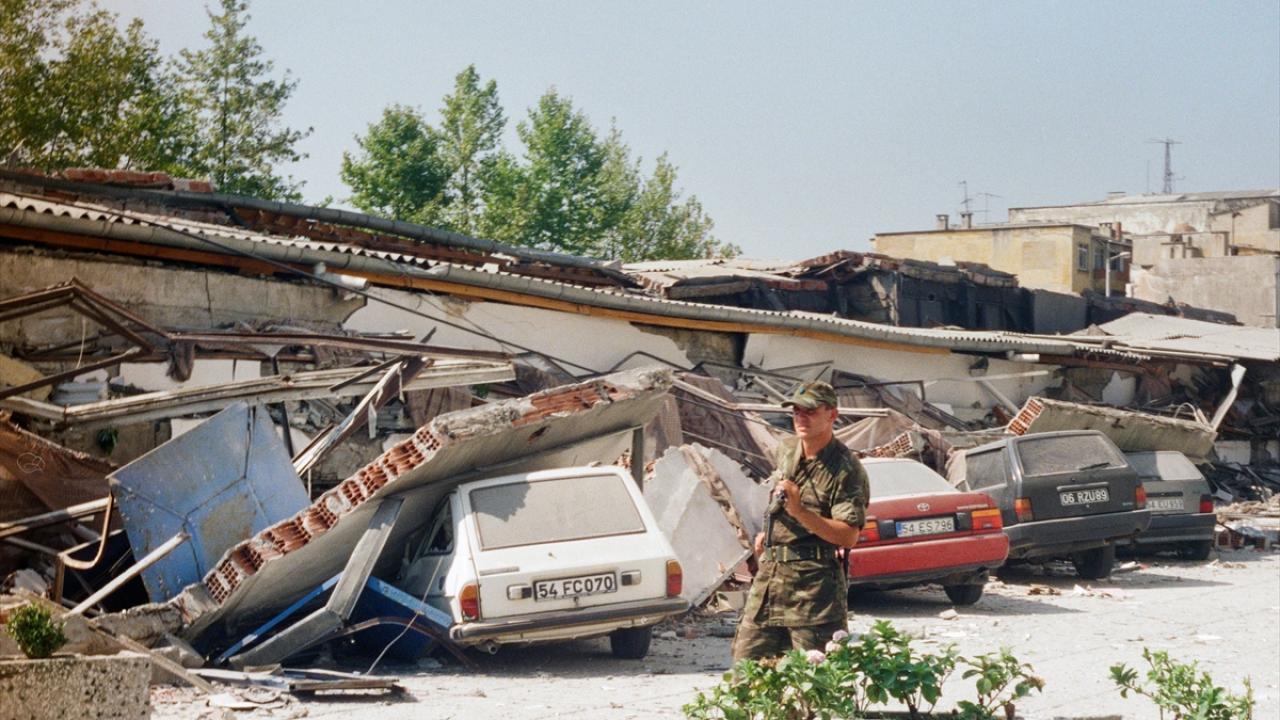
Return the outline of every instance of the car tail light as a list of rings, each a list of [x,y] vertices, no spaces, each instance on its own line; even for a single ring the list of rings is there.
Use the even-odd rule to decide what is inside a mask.
[[[666,564],[666,591],[667,597],[676,597],[681,594],[683,587],[683,575],[682,568],[679,562],[675,560],[668,560]]]
[[[1136,490],[1135,497],[1135,504],[1137,509],[1142,509],[1146,508],[1147,502],[1147,497],[1145,489],[1142,485],[1139,485]]]
[[[997,530],[1002,529],[1003,524],[1000,510],[997,508],[989,508],[987,509],[977,510],[971,513],[971,523],[974,530],[992,529]]]
[[[469,621],[479,620],[480,616],[480,601],[478,585],[474,583],[469,583],[462,588],[459,594],[459,603],[463,619]]]
[[[1199,513],[1210,513],[1214,512],[1214,506],[1212,496],[1208,495],[1201,495],[1199,503]]]
[[[858,543],[865,543],[878,542],[880,538],[879,528],[877,520],[874,516],[867,516],[863,527],[859,534]]]
[[[1019,522],[1027,522],[1033,520],[1032,502],[1030,498],[1021,497],[1015,499],[1014,506],[1015,516]]]

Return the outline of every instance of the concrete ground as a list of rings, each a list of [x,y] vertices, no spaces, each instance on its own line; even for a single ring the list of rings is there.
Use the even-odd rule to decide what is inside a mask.
[[[937,587],[866,594],[855,602],[851,630],[858,632],[883,618],[921,638],[922,649],[954,643],[962,654],[986,653],[1007,645],[1046,681],[1044,692],[1018,704],[1021,718],[1159,718],[1159,713],[1143,699],[1122,699],[1109,679],[1108,667],[1118,661],[1141,667],[1142,647],[1168,651],[1176,660],[1197,661],[1220,684],[1238,691],[1245,676],[1252,677],[1259,720],[1280,717],[1280,552],[1225,551],[1205,564],[1144,557],[1141,567],[1117,573],[1104,582],[1080,582],[1066,566],[1012,572],[991,583],[979,604],[955,611]],[[524,649],[511,649],[480,658],[481,672],[470,673],[429,660],[414,666],[380,666],[378,674],[396,676],[409,692],[401,698],[374,695],[278,700],[256,710],[232,711],[211,707],[189,689],[153,688],[154,718],[352,718],[359,720],[498,718],[505,720],[583,717],[607,719],[680,717],[680,707],[714,684],[728,667],[732,617],[714,617],[667,627],[643,661],[622,661],[611,658],[606,641],[599,639]],[[943,700],[970,697],[971,684],[955,675]],[[341,670],[366,670],[348,662]]]

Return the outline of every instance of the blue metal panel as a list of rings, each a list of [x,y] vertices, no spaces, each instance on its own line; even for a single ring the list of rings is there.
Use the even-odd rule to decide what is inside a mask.
[[[141,576],[153,602],[168,600],[190,584],[199,581],[233,545],[304,509],[309,501],[304,487],[294,472],[290,458],[266,410],[238,402],[183,435],[168,442],[110,475],[111,484],[135,557],[140,557],[184,529],[192,539],[143,572]]]

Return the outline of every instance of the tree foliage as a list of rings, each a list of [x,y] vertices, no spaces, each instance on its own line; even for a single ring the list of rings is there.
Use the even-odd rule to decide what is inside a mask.
[[[437,138],[417,111],[403,106],[392,106],[385,109],[379,121],[369,125],[367,135],[355,138],[362,152],[357,156],[344,152],[340,172],[341,179],[354,191],[350,201],[361,210],[399,220],[428,224],[439,224],[442,220],[446,189],[450,176],[442,158]]]
[[[195,173],[211,179],[223,192],[273,199],[298,199],[301,184],[276,173],[278,163],[298,161],[304,157],[296,145],[309,134],[280,124],[285,104],[298,85],[286,71],[282,79],[271,79],[275,64],[264,57],[263,50],[255,38],[247,32],[248,4],[240,0],[220,0],[220,14],[206,9],[211,24],[204,36],[210,45],[200,50],[183,50],[178,64],[185,91],[184,99],[196,125],[198,149],[191,163]]]
[[[499,145],[505,122],[494,81],[483,82],[473,65],[457,75],[453,92],[444,98],[439,129],[431,127],[418,112],[394,105],[357,140],[359,156],[344,155],[342,177],[353,191],[351,202],[365,211],[479,235],[507,243],[575,254],[627,261],[732,256],[738,248],[718,242],[711,234],[713,223],[695,196],[684,198],[676,186],[677,170],[664,153],[657,160],[651,177],[643,177],[640,159],[634,158],[616,126],[602,137],[586,115],[553,88],[544,94],[515,129],[523,150],[519,158]]]
[[[85,166],[171,171],[183,168],[193,152],[192,129],[175,89],[175,82],[155,42],[146,36],[141,21],[134,20],[122,32],[113,14],[76,0],[0,0],[0,99],[0,159],[48,170]]]
[[[483,85],[474,65],[470,65],[456,76],[454,92],[443,99],[441,126],[436,133],[441,159],[449,173],[446,191],[447,224],[453,229],[466,233],[475,233],[483,211],[484,197],[501,160],[500,143],[506,120],[498,98],[496,82],[492,79]]]

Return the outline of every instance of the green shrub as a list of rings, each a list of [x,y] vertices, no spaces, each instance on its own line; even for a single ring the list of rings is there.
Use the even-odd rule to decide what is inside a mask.
[[[934,655],[913,649],[910,637],[896,630],[889,622],[881,621],[859,639],[839,631],[823,650],[793,651],[780,658],[741,661],[715,686],[682,708],[686,716],[695,720],[801,720],[863,717],[874,706],[896,701],[905,704],[913,718],[932,711],[942,692],[942,687],[958,664],[968,668],[963,677],[976,679],[977,701],[958,703],[959,716],[971,720],[993,718],[995,710],[1013,706],[1013,701],[1043,687],[1043,681],[1031,675],[1031,666],[1019,663],[1006,648],[997,655],[985,655],[970,659],[959,656],[951,646]]]
[[[1138,671],[1121,663],[1110,667],[1111,678],[1119,688],[1122,697],[1128,697],[1128,693],[1146,697],[1158,707],[1163,719],[1165,711],[1171,712],[1173,720],[1239,720],[1251,718],[1255,703],[1249,678],[1244,679],[1245,694],[1240,697],[1214,684],[1210,674],[1198,670],[1196,662],[1180,663],[1171,659],[1165,651],[1153,652],[1144,647],[1143,656],[1149,667],[1145,677],[1151,688],[1138,683]]]
[[[54,621],[49,609],[33,604],[29,604],[21,607],[10,614],[6,629],[8,634],[12,636],[26,656],[33,659],[46,658],[50,656],[65,644],[67,640],[63,632],[63,623]]]

